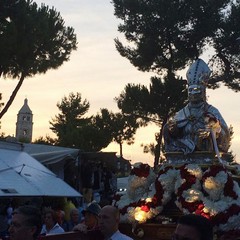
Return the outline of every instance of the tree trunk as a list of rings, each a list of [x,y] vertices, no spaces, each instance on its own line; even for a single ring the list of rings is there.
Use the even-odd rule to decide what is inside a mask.
[[[164,119],[163,120],[163,121],[161,125],[159,136],[158,141],[157,139],[157,144],[155,150],[154,165],[154,169],[156,169],[159,163],[160,156],[161,150],[162,140],[163,134],[163,130],[164,126],[167,122],[167,118],[166,118]]]
[[[13,102],[16,96],[18,91],[22,85],[23,82],[25,78],[24,74],[21,74],[21,76],[17,85],[12,93],[12,94],[9,99],[8,101],[1,112],[0,113],[0,119],[2,118],[5,113],[6,113]]]
[[[122,148],[122,143],[119,143],[120,149],[120,157],[122,158],[123,157]]]

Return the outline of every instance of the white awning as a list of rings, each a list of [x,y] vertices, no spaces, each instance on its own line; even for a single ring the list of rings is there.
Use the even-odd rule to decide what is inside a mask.
[[[69,148],[54,146],[49,145],[37,144],[23,143],[24,151],[45,165],[49,165],[54,164],[58,162],[64,161],[66,159],[77,159],[80,150],[78,149]]]
[[[0,143],[0,197],[7,196],[51,196],[74,197],[79,197],[82,195],[75,190],[49,170],[35,159],[25,152],[21,151],[21,147],[17,147],[17,144],[12,144],[12,148],[10,143]]]

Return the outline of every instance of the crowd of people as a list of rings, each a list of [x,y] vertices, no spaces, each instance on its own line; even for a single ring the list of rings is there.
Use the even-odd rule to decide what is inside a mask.
[[[44,210],[44,213],[37,206],[28,205],[20,206],[13,210],[11,219],[8,230],[8,239],[13,240],[40,240],[42,236],[54,234],[60,234],[66,232],[79,231],[87,235],[88,239],[93,240],[132,240],[132,238],[124,234],[119,231],[120,215],[118,209],[111,205],[100,206],[97,202],[93,201],[84,209],[80,212],[77,208],[72,208],[69,215],[70,219],[68,221],[64,218],[64,214],[60,215],[55,211],[49,208]],[[212,225],[208,219],[199,215],[189,214],[180,217],[175,230],[172,236],[172,240],[213,240],[214,238]],[[220,240],[230,239],[223,236]],[[5,240],[3,236],[0,240]]]
[[[25,214],[22,210],[21,206],[33,206],[40,210],[42,226],[38,235],[43,236],[51,234],[59,234],[72,231],[80,231],[84,233],[92,232],[90,233],[95,235],[94,231],[99,227],[99,216],[101,208],[100,206],[111,204],[111,198],[117,190],[117,179],[113,170],[102,164],[93,164],[86,160],[81,167],[81,192],[84,197],[77,199],[79,200],[68,198],[57,198],[53,199],[49,198],[33,198],[30,200],[21,200],[17,198],[7,199],[0,203],[0,240],[10,236],[13,239],[24,239],[22,238],[17,238],[21,235],[14,236],[16,227],[14,221],[19,221],[18,216],[18,210],[21,215]],[[31,213],[30,208],[24,207],[23,210],[28,208]]]
[[[54,234],[60,234],[66,231],[80,231],[88,236],[88,239],[95,240],[93,239],[102,240],[109,239],[116,240],[120,239],[125,240],[131,240],[133,239],[121,233],[118,229],[118,227],[120,220],[118,209],[110,205],[107,205],[101,208],[96,202],[91,202],[82,212],[83,216],[83,220],[76,219],[78,215],[75,208],[71,212],[71,217],[70,222],[61,224],[57,219],[58,219],[56,212],[51,209],[47,209],[42,215],[40,209],[34,206],[30,205],[21,206],[14,210],[12,215],[12,219],[8,231],[10,240],[32,240],[41,239],[42,236]]]

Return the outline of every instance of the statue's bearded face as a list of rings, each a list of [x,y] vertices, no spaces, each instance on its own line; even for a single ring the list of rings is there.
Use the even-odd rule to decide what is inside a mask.
[[[189,101],[193,103],[197,103],[201,102],[205,100],[205,90],[203,86],[199,85],[190,85],[188,89],[188,97]]]

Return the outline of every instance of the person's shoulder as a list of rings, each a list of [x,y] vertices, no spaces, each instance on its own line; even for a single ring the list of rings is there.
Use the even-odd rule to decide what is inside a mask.
[[[124,234],[123,233],[122,238],[118,239],[121,240],[134,240],[128,236]]]
[[[112,238],[114,240],[134,240],[128,236],[124,234],[119,231],[117,231]]]
[[[44,225],[43,223],[42,228],[40,234],[46,234],[47,232],[45,223]]]
[[[134,240],[132,238],[124,234],[122,234],[122,240]]]

